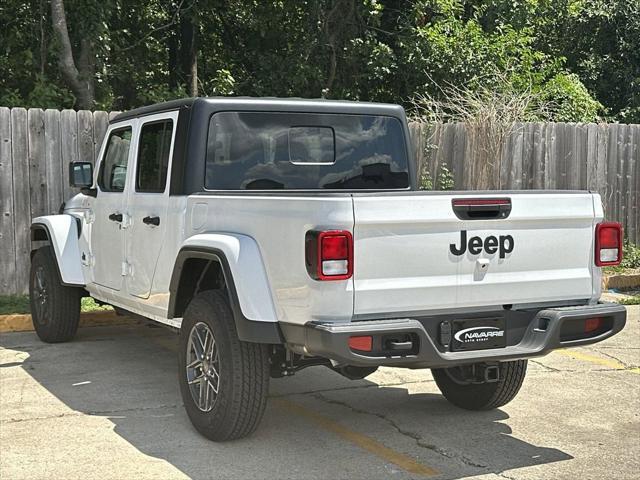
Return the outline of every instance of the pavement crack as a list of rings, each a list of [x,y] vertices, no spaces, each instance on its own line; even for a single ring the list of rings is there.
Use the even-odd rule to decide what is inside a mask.
[[[545,369],[545,371],[554,372],[561,372],[562,370],[549,366],[539,361],[538,361],[531,359],[529,361],[534,364],[538,365]]]
[[[618,362],[626,368],[624,369],[634,368],[634,366],[629,364],[628,363],[613,355],[605,352],[599,349],[595,351],[597,351],[601,354],[614,360]]]
[[[313,397],[326,403],[338,405],[347,408],[356,413],[374,416],[382,420],[391,426],[400,434],[413,440],[418,447],[431,451],[449,459],[456,460],[467,466],[484,469],[489,469],[487,465],[477,463],[467,457],[450,451],[436,445],[427,442],[418,434],[400,427],[396,422],[389,417],[381,413],[373,412],[357,408],[345,402],[329,398],[321,393],[315,393]]]
[[[151,410],[177,408],[183,405],[181,404],[163,404],[161,405],[129,408],[127,409],[101,410],[74,411],[70,412],[66,412],[55,415],[35,417],[25,418],[13,418],[6,420],[7,424],[54,419],[58,418],[88,416],[103,416],[126,413]]]

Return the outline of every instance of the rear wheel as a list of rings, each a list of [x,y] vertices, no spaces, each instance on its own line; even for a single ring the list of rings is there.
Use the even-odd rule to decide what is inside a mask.
[[[56,260],[50,247],[42,247],[36,251],[32,259],[30,277],[30,303],[32,319],[36,333],[41,340],[48,343],[64,342],[72,339],[76,334],[78,327],[80,312],[81,289],[62,285],[58,274]]]
[[[264,413],[268,391],[270,368],[266,345],[244,342],[239,340],[231,310],[225,295],[218,291],[206,291],[195,296],[187,308],[182,322],[179,355],[179,382],[183,401],[190,420],[198,431],[206,437],[215,441],[233,440],[247,436],[256,429]]]
[[[502,362],[498,364],[498,380],[492,382],[474,383],[469,371],[472,366],[454,367],[446,369],[432,369],[432,374],[438,387],[447,400],[458,407],[469,410],[488,410],[498,408],[506,404],[515,398],[521,387],[526,374],[527,360],[517,360],[519,361]],[[483,366],[481,363],[476,366]]]

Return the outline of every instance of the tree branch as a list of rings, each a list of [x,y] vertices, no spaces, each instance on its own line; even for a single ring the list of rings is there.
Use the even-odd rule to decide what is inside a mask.
[[[76,106],[80,109],[92,109],[94,99],[93,90],[93,70],[90,66],[94,64],[90,57],[91,53],[87,46],[83,45],[83,57],[88,71],[84,71],[82,76],[79,72],[74,60],[72,47],[68,31],[63,0],[51,0],[52,24],[54,30],[58,37],[61,46],[59,62],[59,67],[63,77],[75,95],[76,97]]]

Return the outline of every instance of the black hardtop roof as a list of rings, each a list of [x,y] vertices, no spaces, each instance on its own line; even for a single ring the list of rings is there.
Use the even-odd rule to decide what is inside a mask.
[[[339,100],[292,98],[264,97],[196,97],[170,101],[137,108],[116,115],[109,123],[115,123],[123,120],[191,107],[195,104],[201,104],[208,107],[213,111],[226,110],[285,111],[296,112],[353,114],[385,115],[399,117],[404,117],[404,110],[401,106],[393,104]]]

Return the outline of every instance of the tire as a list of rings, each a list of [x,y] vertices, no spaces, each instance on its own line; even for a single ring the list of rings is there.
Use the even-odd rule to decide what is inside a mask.
[[[447,400],[458,407],[469,410],[491,410],[505,405],[515,398],[521,387],[526,374],[527,360],[519,360],[517,361],[503,362],[499,363],[499,378],[498,382],[476,384],[472,383],[462,383],[456,377],[455,368],[447,369],[432,369],[432,374],[438,387]]]
[[[56,260],[50,247],[42,247],[37,250],[32,259],[31,266],[29,287],[31,312],[33,325],[37,335],[43,341],[49,343],[56,343],[70,341],[75,335],[78,328],[80,313],[81,289],[76,287],[69,287],[62,285],[59,276]]]
[[[266,345],[239,341],[232,313],[225,295],[216,289],[197,294],[190,302],[184,314],[180,333],[179,364],[179,382],[182,398],[188,415],[196,430],[209,439],[215,441],[224,441],[242,438],[252,433],[261,421],[266,405],[270,374],[268,350]],[[204,361],[200,360],[202,351],[206,352]],[[202,396],[200,392],[204,385]]]

